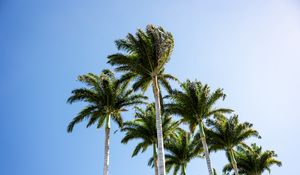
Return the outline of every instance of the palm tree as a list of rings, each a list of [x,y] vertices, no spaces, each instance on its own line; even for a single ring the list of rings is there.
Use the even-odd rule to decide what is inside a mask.
[[[174,41],[171,33],[167,32],[161,27],[155,27],[152,25],[148,25],[145,32],[141,30],[138,30],[135,36],[129,33],[126,39],[120,39],[115,42],[118,49],[126,52],[124,53],[119,53],[108,56],[109,62],[112,66],[117,66],[116,71],[124,73],[120,79],[122,81],[128,83],[132,81],[133,83],[132,87],[135,90],[141,89],[142,91],[146,91],[151,83],[155,100],[156,118],[157,139],[159,172],[160,175],[165,175],[165,166],[164,149],[162,127],[160,96],[160,85],[164,87],[169,91],[171,90],[171,86],[167,80],[176,80],[176,78],[170,75],[164,73],[164,66],[169,61],[174,45]]]
[[[260,138],[259,134],[256,130],[252,129],[253,125],[247,122],[241,123],[239,123],[238,116],[236,115],[231,116],[228,120],[224,115],[219,114],[221,115],[216,115],[216,119],[214,120],[207,120],[207,124],[210,128],[210,129],[206,131],[207,136],[209,145],[210,145],[210,150],[213,151],[225,150],[227,155],[229,155],[229,159],[231,163],[235,173],[235,175],[239,175],[238,172],[237,164],[234,155],[234,148],[248,138],[252,137],[252,136]]]
[[[155,175],[158,175],[157,154],[156,146],[157,148],[156,119],[155,106],[152,102],[151,104],[147,105],[146,109],[144,110],[138,107],[136,107],[135,119],[131,121],[125,122],[123,127],[122,131],[126,132],[124,137],[121,142],[125,144],[129,141],[137,139],[141,140],[135,148],[132,154],[132,157],[137,155],[140,151],[145,152],[148,147],[152,146],[153,148],[154,165],[155,169]],[[172,121],[171,116],[166,115],[162,115],[162,123],[163,135],[164,139],[176,138],[176,130],[180,130],[179,125],[181,123]]]
[[[121,116],[121,112],[126,111],[126,107],[143,103],[143,99],[147,98],[143,96],[138,94],[132,94],[133,90],[127,90],[126,85],[122,84],[115,78],[113,73],[108,70],[104,70],[99,76],[91,73],[77,77],[79,81],[86,84],[88,86],[82,88],[76,89],[72,91],[72,95],[68,98],[68,103],[72,104],[72,103],[80,101],[86,102],[88,105],[78,113],[76,117],[69,123],[67,130],[68,132],[72,132],[75,125],[81,122],[85,119],[89,120],[88,121],[87,128],[94,124],[97,124],[97,128],[101,128],[105,124],[105,140],[104,167],[103,174],[108,175],[109,158],[110,148],[110,121],[111,119],[119,125],[120,128],[123,124],[123,121]]]
[[[166,105],[167,111],[173,114],[176,114],[182,117],[181,121],[188,124],[191,131],[193,133],[197,126],[199,127],[199,131],[201,140],[203,146],[207,164],[209,174],[213,175],[213,170],[211,164],[209,153],[206,141],[206,138],[204,130],[204,120],[213,115],[217,113],[229,113],[233,111],[231,109],[221,108],[214,108],[215,103],[220,99],[224,100],[225,96],[222,89],[218,89],[211,93],[208,85],[203,85],[198,81],[192,82],[189,80],[181,84],[182,91],[178,90],[172,91],[168,98],[170,98],[172,102]]]
[[[275,159],[277,156],[274,151],[266,150],[268,151],[262,151],[262,147],[255,144],[253,144],[250,146],[244,145],[246,144],[242,144],[237,147],[237,152],[234,153],[234,154],[236,158],[238,169],[240,174],[245,175],[260,175],[266,170],[270,172],[270,167],[273,165],[281,166],[282,165],[281,161]],[[222,171],[228,175],[229,175],[232,170],[233,169],[231,164],[226,164]]]
[[[173,170],[173,175],[177,175],[177,174],[180,170],[180,175],[186,175],[186,168],[188,163],[193,159],[197,157],[200,157],[200,153],[204,150],[203,149],[199,149],[198,145],[195,145],[195,143],[193,140],[192,134],[182,130],[178,133],[178,137],[175,139],[171,139],[170,141],[166,142],[165,147],[168,153],[167,152],[165,156],[166,158],[166,169],[168,173],[172,168]]]

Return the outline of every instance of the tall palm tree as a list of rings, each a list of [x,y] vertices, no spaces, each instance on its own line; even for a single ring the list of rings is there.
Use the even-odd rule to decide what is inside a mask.
[[[215,116],[215,120],[207,120],[207,124],[210,129],[206,131],[207,136],[209,145],[211,151],[214,151],[225,150],[227,154],[234,170],[235,174],[235,175],[239,175],[236,161],[234,155],[234,148],[245,140],[253,136],[261,138],[260,137],[258,132],[252,128],[253,125],[247,122],[241,123],[239,123],[238,116],[236,115],[231,116],[228,120],[224,115],[220,114]]]
[[[173,170],[173,175],[177,175],[177,174],[180,170],[180,175],[186,175],[186,168],[188,163],[193,159],[197,157],[200,157],[200,153],[204,150],[203,149],[199,149],[198,145],[195,145],[195,143],[193,140],[192,134],[182,130],[178,133],[178,137],[175,139],[171,139],[170,141],[166,142],[165,147],[167,151],[166,155],[166,169],[168,173],[172,168]]]
[[[131,121],[125,122],[123,126],[122,131],[126,132],[124,137],[121,142],[125,144],[129,141],[137,139],[141,140],[135,148],[133,152],[132,156],[136,156],[140,151],[145,152],[148,147],[152,146],[153,148],[154,165],[155,169],[155,175],[158,175],[157,154],[156,146],[157,148],[156,119],[155,106],[152,102],[151,104],[147,105],[146,109],[144,110],[138,107],[136,107],[135,119]],[[181,129],[177,126],[179,126],[179,122],[172,121],[171,116],[166,115],[162,114],[162,123],[163,135],[164,139],[176,138],[176,131]]]
[[[129,33],[126,39],[120,39],[115,42],[118,49],[123,51],[126,53],[119,53],[108,56],[109,62],[112,66],[117,66],[116,71],[124,73],[120,80],[128,83],[132,81],[134,90],[141,89],[142,91],[146,91],[151,83],[155,100],[156,118],[157,138],[159,173],[161,175],[165,175],[165,165],[163,137],[162,129],[160,95],[161,94],[159,86],[161,85],[170,91],[171,87],[167,80],[176,80],[176,78],[170,75],[164,73],[164,66],[169,61],[174,45],[174,41],[171,33],[167,32],[161,27],[155,27],[152,25],[148,25],[145,32],[141,30],[138,30],[135,36]]]
[[[203,85],[198,81],[192,82],[189,80],[181,84],[182,91],[178,90],[173,90],[169,96],[172,102],[166,105],[166,111],[181,116],[181,121],[188,124],[191,131],[194,132],[197,126],[199,127],[199,131],[202,145],[203,145],[206,160],[209,174],[213,175],[213,170],[212,168],[204,130],[204,120],[213,115],[217,113],[229,113],[233,111],[231,109],[221,108],[214,108],[215,103],[220,99],[224,100],[225,96],[222,89],[217,89],[211,93],[208,85]]]
[[[262,147],[255,144],[253,144],[250,146],[244,145],[246,144],[242,144],[237,147],[237,152],[234,153],[236,158],[238,169],[240,174],[245,175],[260,175],[266,170],[270,172],[270,167],[273,165],[281,166],[282,165],[281,161],[277,160],[276,158],[277,156],[274,151],[266,150],[268,151],[262,151]],[[226,164],[222,171],[228,175],[229,175],[232,170],[233,169],[231,164]]]
[[[121,127],[123,125],[123,121],[121,116],[121,112],[126,111],[126,107],[143,103],[143,99],[147,98],[143,96],[138,94],[133,94],[133,90],[127,90],[126,85],[121,85],[112,72],[108,70],[104,70],[99,76],[91,73],[77,77],[79,81],[86,84],[87,87],[76,89],[72,91],[72,95],[69,97],[68,102],[72,104],[72,103],[80,101],[86,102],[87,106],[79,112],[75,118],[69,123],[67,130],[68,132],[72,132],[75,125],[81,122],[85,119],[88,119],[87,128],[94,124],[97,124],[97,128],[101,128],[105,124],[105,138],[104,167],[103,174],[108,175],[109,158],[110,148],[110,121],[111,119],[115,122]]]

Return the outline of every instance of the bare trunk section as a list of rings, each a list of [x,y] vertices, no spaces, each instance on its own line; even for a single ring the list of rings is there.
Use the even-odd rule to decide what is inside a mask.
[[[201,140],[204,150],[205,154],[206,161],[209,174],[210,175],[214,175],[212,167],[210,158],[209,153],[208,147],[206,141],[205,133],[204,132],[203,123],[201,122],[199,127]]]
[[[156,148],[156,144],[153,144],[153,153],[154,161],[155,175],[158,175],[158,164],[157,157]]]
[[[103,175],[108,175],[109,167],[109,163],[110,147],[110,116],[108,116],[105,130],[105,143],[104,158],[104,164]]]
[[[186,175],[186,168],[183,164],[182,166],[182,171],[183,175]]]
[[[153,91],[155,100],[156,118],[157,139],[157,143],[158,151],[157,149],[158,165],[158,171],[159,175],[166,175],[165,164],[165,156],[164,151],[163,136],[162,127],[161,110],[159,92],[159,88],[158,83],[157,76],[154,76],[152,79]]]

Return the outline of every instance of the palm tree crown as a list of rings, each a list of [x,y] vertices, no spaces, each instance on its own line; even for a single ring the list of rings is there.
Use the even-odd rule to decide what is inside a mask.
[[[205,132],[207,136],[209,145],[211,151],[225,150],[235,171],[235,175],[239,175],[238,170],[237,164],[234,155],[234,147],[241,143],[248,138],[254,136],[254,137],[258,137],[260,138],[259,134],[256,130],[252,129],[252,124],[248,123],[249,122],[239,123],[238,116],[236,115],[233,116],[228,119],[223,115],[222,114],[218,114],[216,115],[215,116],[215,120],[210,120],[212,119],[207,120],[207,124],[210,128]]]
[[[143,99],[146,99],[146,97],[138,94],[133,94],[131,90],[127,90],[126,86],[119,83],[112,72],[108,70],[104,70],[99,76],[91,73],[77,77],[79,81],[86,84],[88,88],[82,88],[76,89],[72,91],[72,96],[69,97],[68,102],[72,104],[72,103],[76,102],[81,101],[88,103],[88,104],[84,109],[80,111],[76,117],[72,120],[68,126],[68,132],[72,132],[74,126],[80,122],[84,119],[88,119],[87,128],[97,122],[97,128],[102,127],[106,120],[107,122],[109,115],[119,126],[123,126],[123,121],[121,116],[121,112],[126,110],[126,107],[138,104],[144,103]]]
[[[178,137],[175,139],[171,139],[170,141],[166,142],[165,147],[167,151],[166,156],[166,169],[168,173],[172,168],[173,170],[173,175],[178,175],[176,174],[180,171],[180,175],[186,175],[186,168],[188,163],[193,159],[200,156],[200,154],[203,150],[204,149],[199,149],[193,140],[192,135],[189,133],[185,131],[181,130],[178,134]]]
[[[224,99],[225,95],[222,89],[218,89],[211,93],[208,85],[204,85],[198,81],[193,81],[188,80],[181,84],[182,91],[176,90],[172,91],[172,93],[167,97],[171,99],[172,103],[166,105],[166,110],[172,114],[176,114],[182,117],[182,122],[187,123],[191,131],[193,132],[199,124],[209,117],[217,113],[229,113],[233,111],[231,109],[221,108],[214,108],[215,103],[220,99]]]
[[[270,167],[273,165],[281,166],[283,164],[278,160],[276,158],[277,156],[274,151],[266,150],[268,151],[262,151],[262,147],[255,144],[253,144],[250,146],[244,145],[246,144],[242,144],[237,147],[237,152],[235,152],[235,155],[239,172],[242,175],[260,175],[266,170],[270,172]],[[229,175],[232,169],[231,163],[224,166],[223,172]]]
[[[68,132],[72,132],[75,125],[82,121],[84,119],[88,120],[87,128],[97,122],[97,128],[102,127],[104,123],[106,123],[105,132],[105,142],[104,161],[103,174],[108,175],[109,169],[110,142],[110,119],[116,122],[120,127],[124,124],[121,116],[121,112],[126,110],[126,107],[138,104],[144,103],[143,99],[147,98],[143,96],[138,94],[132,94],[133,90],[127,90],[126,84],[122,84],[117,80],[112,72],[108,70],[105,70],[98,76],[91,73],[77,77],[79,81],[86,84],[88,88],[81,88],[73,90],[71,95],[67,101],[71,104],[75,102],[82,101],[88,103],[87,107],[80,111],[76,117],[69,123],[68,128]]]
[[[209,173],[209,175],[213,175],[214,174],[210,159],[208,147],[206,142],[206,138],[205,136],[203,120],[207,119],[210,116],[219,113],[229,113],[233,111],[231,109],[221,108],[214,108],[215,103],[220,99],[225,98],[225,94],[223,93],[222,89],[218,89],[211,93],[208,85],[203,85],[198,81],[192,82],[188,80],[181,84],[182,91],[176,90],[172,91],[170,95],[168,96],[172,101],[167,107],[166,111],[175,114],[179,115],[182,117],[181,121],[188,124],[191,132],[193,133],[196,127],[199,126],[199,131],[200,135],[201,143],[204,149],[205,156]]]
[[[121,142],[125,144],[129,142],[128,141],[136,139],[140,139],[141,141],[136,147],[132,155],[133,156],[137,155],[140,151],[144,152],[148,147],[154,144],[157,144],[156,121],[155,107],[153,103],[150,103],[152,104],[147,105],[146,109],[144,110],[138,107],[136,107],[135,119],[131,121],[125,122],[122,131],[126,132],[124,137]],[[167,115],[162,115],[162,123],[163,133],[164,139],[176,138],[176,131],[181,129],[179,127],[179,122],[172,121],[171,116]]]
[[[151,83],[153,77],[157,76],[157,78],[161,85],[165,87],[168,90],[172,89],[167,79],[176,80],[176,78],[169,74],[164,74],[164,65],[169,61],[174,45],[174,41],[171,33],[167,32],[161,27],[157,27],[157,28],[152,25],[148,25],[145,32],[139,29],[135,36],[129,33],[126,39],[120,39],[115,42],[118,49],[127,52],[125,53],[119,53],[108,56],[109,61],[107,62],[116,66],[116,71],[122,72],[124,73],[120,80],[126,82],[133,81],[133,89],[135,90],[140,89],[144,91],[148,88]]]
[[[125,122],[122,131],[126,132],[125,136],[122,140],[122,143],[126,144],[128,141],[132,140],[137,139],[141,140],[136,147],[133,152],[132,156],[137,155],[140,151],[145,152],[148,147],[152,145],[153,149],[153,157],[149,161],[148,165],[150,166],[154,160],[155,174],[158,175],[157,148],[157,139],[156,120],[155,105],[152,103],[148,105],[145,110],[138,107],[136,107],[135,119],[131,121]],[[168,140],[172,138],[176,137],[176,131],[181,129],[179,127],[180,122],[175,122],[171,120],[171,116],[166,115],[162,115],[162,122],[163,138]]]
[[[228,119],[223,115],[217,114],[215,120],[207,120],[207,124],[210,129],[206,130],[206,134],[209,141],[208,141],[210,146],[210,150],[214,151],[223,150],[228,150],[233,148],[244,141],[245,140],[253,136],[256,137],[260,138],[259,134],[256,130],[252,129],[252,124],[247,122],[241,123],[239,123],[239,120],[237,115],[232,116]]]

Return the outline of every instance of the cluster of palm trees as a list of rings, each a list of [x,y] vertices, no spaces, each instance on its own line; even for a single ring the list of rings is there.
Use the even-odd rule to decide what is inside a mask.
[[[105,125],[105,145],[103,175],[108,175],[110,147],[110,120],[116,122],[125,135],[121,142],[125,144],[132,140],[140,140],[131,154],[134,156],[150,147],[153,149],[153,156],[148,160],[148,165],[154,167],[156,175],[166,175],[166,171],[175,174],[186,175],[187,164],[194,158],[205,158],[209,175],[217,174],[211,165],[210,152],[224,150],[229,162],[223,169],[224,174],[247,175],[260,175],[266,170],[270,171],[270,166],[275,164],[281,167],[281,162],[276,159],[277,155],[272,151],[262,151],[262,148],[254,144],[247,146],[245,140],[251,137],[260,138],[259,134],[249,122],[240,123],[237,115],[232,115],[232,109],[216,107],[217,102],[226,98],[222,88],[212,91],[209,86],[198,81],[187,80],[181,83],[173,76],[164,72],[165,64],[169,61],[174,45],[172,34],[159,27],[148,25],[145,31],[138,29],[135,35],[129,33],[125,39],[119,39],[115,43],[119,52],[108,57],[108,63],[114,66],[116,72],[121,74],[118,79],[111,70],[104,70],[99,76],[91,73],[77,77],[80,82],[85,83],[86,87],[73,90],[68,100],[69,103],[81,101],[86,102],[87,106],[79,112],[77,116],[68,124],[68,132],[72,132],[74,126],[87,118],[87,127],[95,124],[99,128]],[[129,107],[135,107],[135,117],[130,121],[123,122],[121,114]],[[154,103],[147,102],[147,97],[143,95],[152,85]],[[172,89],[170,80],[180,83],[180,89]],[[190,129],[182,129],[185,124]],[[176,121],[173,116],[178,116]],[[163,87],[165,91],[161,92]]]

